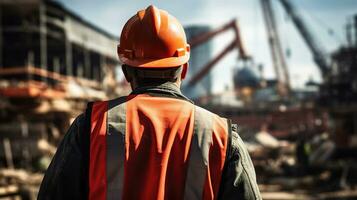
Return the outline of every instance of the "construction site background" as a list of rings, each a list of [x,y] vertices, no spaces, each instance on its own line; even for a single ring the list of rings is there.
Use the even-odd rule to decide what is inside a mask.
[[[183,93],[194,100],[196,104],[220,115],[231,119],[235,123],[252,157],[263,199],[357,199],[357,11],[355,16],[346,16],[345,29],[345,38],[338,47],[331,52],[326,53],[321,44],[320,32],[314,31],[301,13],[302,8],[298,1],[288,0],[256,0],[261,13],[272,63],[266,63],[255,59],[255,52],[248,52],[244,38],[244,27],[235,19],[225,19],[228,23],[217,26],[210,26],[206,24],[193,24],[185,27],[187,38],[192,49],[191,54],[189,74],[183,85]],[[119,38],[102,29],[70,10],[60,2],[52,0],[0,0],[0,199],[35,199],[44,173],[56,151],[57,146],[74,118],[84,111],[87,103],[91,101],[110,99],[131,93],[130,87],[121,74],[121,64],[117,58],[116,49]],[[293,87],[294,77],[289,70],[295,65],[286,60],[294,49],[284,49],[285,32],[281,32],[275,10],[278,4],[281,7],[307,48],[320,74],[314,74],[306,83],[304,87]],[[212,91],[215,85],[212,69],[231,53],[238,54],[231,77],[224,77],[231,81],[233,85],[219,92]],[[223,48],[219,48],[212,38],[220,37],[228,32],[233,36],[231,41],[223,40]],[[263,70],[270,66],[276,77],[267,79]],[[321,81],[316,81],[318,76],[322,76]]]

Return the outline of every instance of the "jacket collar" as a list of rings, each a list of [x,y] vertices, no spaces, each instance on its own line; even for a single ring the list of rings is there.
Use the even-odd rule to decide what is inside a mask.
[[[170,82],[167,82],[159,85],[145,86],[138,87],[134,89],[131,93],[132,94],[145,94],[143,93],[151,94],[155,95],[162,96],[177,98],[189,101],[189,102],[193,103],[192,101],[182,94],[182,93],[179,87],[175,84]]]

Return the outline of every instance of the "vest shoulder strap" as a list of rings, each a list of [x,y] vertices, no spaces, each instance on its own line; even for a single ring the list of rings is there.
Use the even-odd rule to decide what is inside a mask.
[[[232,129],[228,128],[230,124],[229,120],[225,119],[198,106],[195,106],[194,130],[191,143],[190,155],[185,188],[185,199],[214,199],[218,194],[220,183],[220,181],[224,165],[227,152],[227,147],[229,143],[230,133],[228,132]]]
[[[224,118],[217,115],[205,109],[198,106],[195,106],[195,121],[194,132],[199,135],[203,140],[203,137],[205,137],[203,132],[214,131],[215,127],[216,124],[224,125],[225,132],[224,132],[228,138],[229,141],[230,141],[232,134],[232,127],[233,129],[237,126],[234,123],[232,126],[232,123],[230,119]],[[227,143],[230,144],[229,142]]]
[[[106,162],[107,189],[107,199],[114,199],[122,196],[123,192],[124,168],[125,144],[126,118],[126,104],[127,96],[116,98],[108,102],[108,111],[107,132],[106,141],[107,145]]]
[[[203,131],[207,132],[211,131],[212,132],[214,128],[214,126],[213,125],[218,123],[222,124],[226,124],[226,131],[225,131],[227,139],[227,144],[226,157],[228,157],[229,151],[230,153],[232,138],[232,131],[237,131],[237,128],[238,129],[236,124],[232,124],[232,121],[229,119],[221,117],[205,109],[198,106],[195,106],[195,122],[194,131],[199,134],[199,136],[203,137]]]
[[[124,171],[125,134],[126,114],[126,97],[121,97],[113,100],[96,102],[91,107],[91,120],[90,134],[89,177],[89,200],[100,199],[113,199],[118,196],[122,195]],[[112,162],[116,160],[119,162]]]

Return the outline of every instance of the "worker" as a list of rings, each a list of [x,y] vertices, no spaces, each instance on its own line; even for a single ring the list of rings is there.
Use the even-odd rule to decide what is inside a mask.
[[[197,106],[180,92],[180,86],[187,73],[190,53],[190,47],[187,43],[184,30],[179,21],[167,12],[150,5],[146,10],[140,10],[127,22],[122,31],[117,51],[126,80],[131,84],[132,94],[112,100],[89,103],[85,113],[76,118],[61,143],[43,179],[38,197],[39,200],[74,199],[104,200],[109,199],[142,200],[185,199],[193,200],[200,199],[261,199],[259,190],[257,186],[253,164],[236,128],[230,121]]]

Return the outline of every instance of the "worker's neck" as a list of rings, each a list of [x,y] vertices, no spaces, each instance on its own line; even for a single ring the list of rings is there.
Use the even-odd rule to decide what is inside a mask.
[[[164,82],[148,83],[140,83],[140,84],[135,81],[134,81],[130,83],[132,90],[135,90],[139,88],[146,87],[159,87],[165,85],[169,85],[177,87],[179,89],[180,89],[181,83],[181,81],[179,80],[175,82]]]

